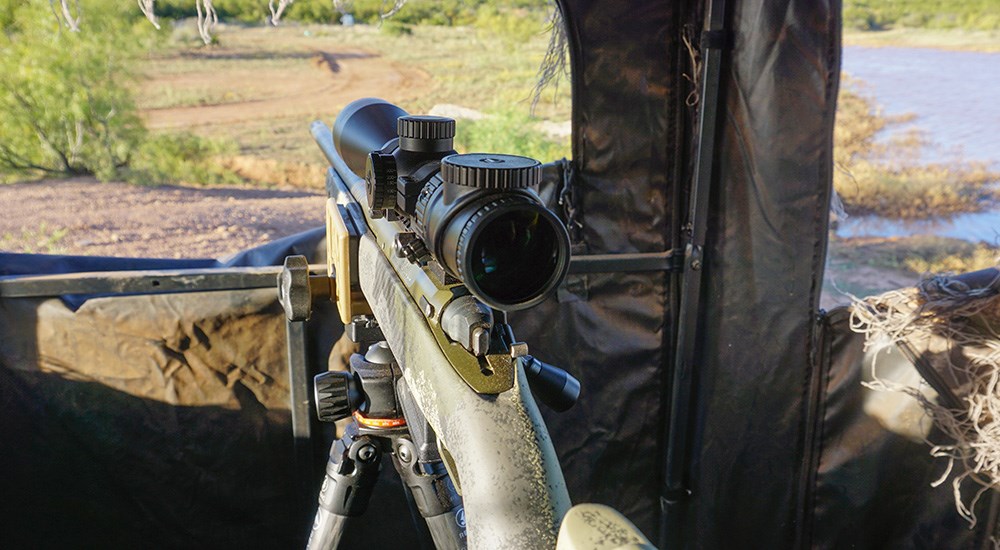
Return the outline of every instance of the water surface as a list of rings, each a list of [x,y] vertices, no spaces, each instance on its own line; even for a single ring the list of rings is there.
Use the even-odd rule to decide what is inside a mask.
[[[1000,169],[1000,53],[989,53],[941,50],[925,48],[875,47],[844,47],[842,69],[851,77],[865,81],[862,89],[882,106],[886,114],[895,115],[913,113],[917,117],[908,125],[925,130],[929,138],[941,147],[927,152],[927,160],[948,160],[960,155],[968,159],[987,162]]]

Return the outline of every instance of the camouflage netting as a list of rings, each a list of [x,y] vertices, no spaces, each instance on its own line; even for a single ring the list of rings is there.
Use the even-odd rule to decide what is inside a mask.
[[[931,455],[947,460],[947,469],[936,484],[944,483],[954,470],[952,484],[958,513],[973,526],[978,522],[974,507],[984,493],[1000,484],[1000,330],[1000,273],[990,269],[986,274],[993,276],[985,286],[970,284],[959,278],[940,276],[927,280],[916,288],[892,291],[863,300],[856,300],[852,310],[851,329],[866,336],[865,347],[875,349],[875,355],[894,346],[912,359],[921,375],[917,383],[896,380],[881,375],[875,359],[871,364],[871,380],[865,384],[873,390],[904,393],[916,400],[948,442],[931,442]],[[961,488],[968,481],[978,486],[971,499]]]

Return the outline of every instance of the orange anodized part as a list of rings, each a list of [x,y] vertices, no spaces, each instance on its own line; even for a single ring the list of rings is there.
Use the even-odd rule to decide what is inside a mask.
[[[363,416],[360,412],[356,411],[353,414],[354,419],[361,425],[372,428],[392,428],[405,426],[406,422],[404,418],[370,418]]]

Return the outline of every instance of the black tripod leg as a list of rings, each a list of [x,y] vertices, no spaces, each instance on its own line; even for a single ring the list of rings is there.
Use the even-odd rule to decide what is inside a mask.
[[[413,499],[417,509],[425,521],[437,550],[465,550],[467,546],[464,512],[461,499],[454,486],[442,461],[438,458],[434,460],[420,460],[418,452],[413,442],[407,437],[398,437],[393,439],[393,463]]]
[[[319,506],[307,546],[308,550],[332,550],[337,548],[348,518],[361,516],[366,510],[379,473],[382,452],[377,441],[367,436],[357,436],[357,426],[351,423],[345,431],[345,435],[332,446],[324,480],[319,497]]]

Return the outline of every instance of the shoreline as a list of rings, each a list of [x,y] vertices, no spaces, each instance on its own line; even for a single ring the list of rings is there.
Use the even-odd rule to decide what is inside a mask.
[[[846,47],[861,47],[880,48],[891,47],[973,52],[987,54],[1000,53],[1000,31],[975,31],[901,28],[876,31],[864,31],[845,29],[842,35],[842,45]]]

